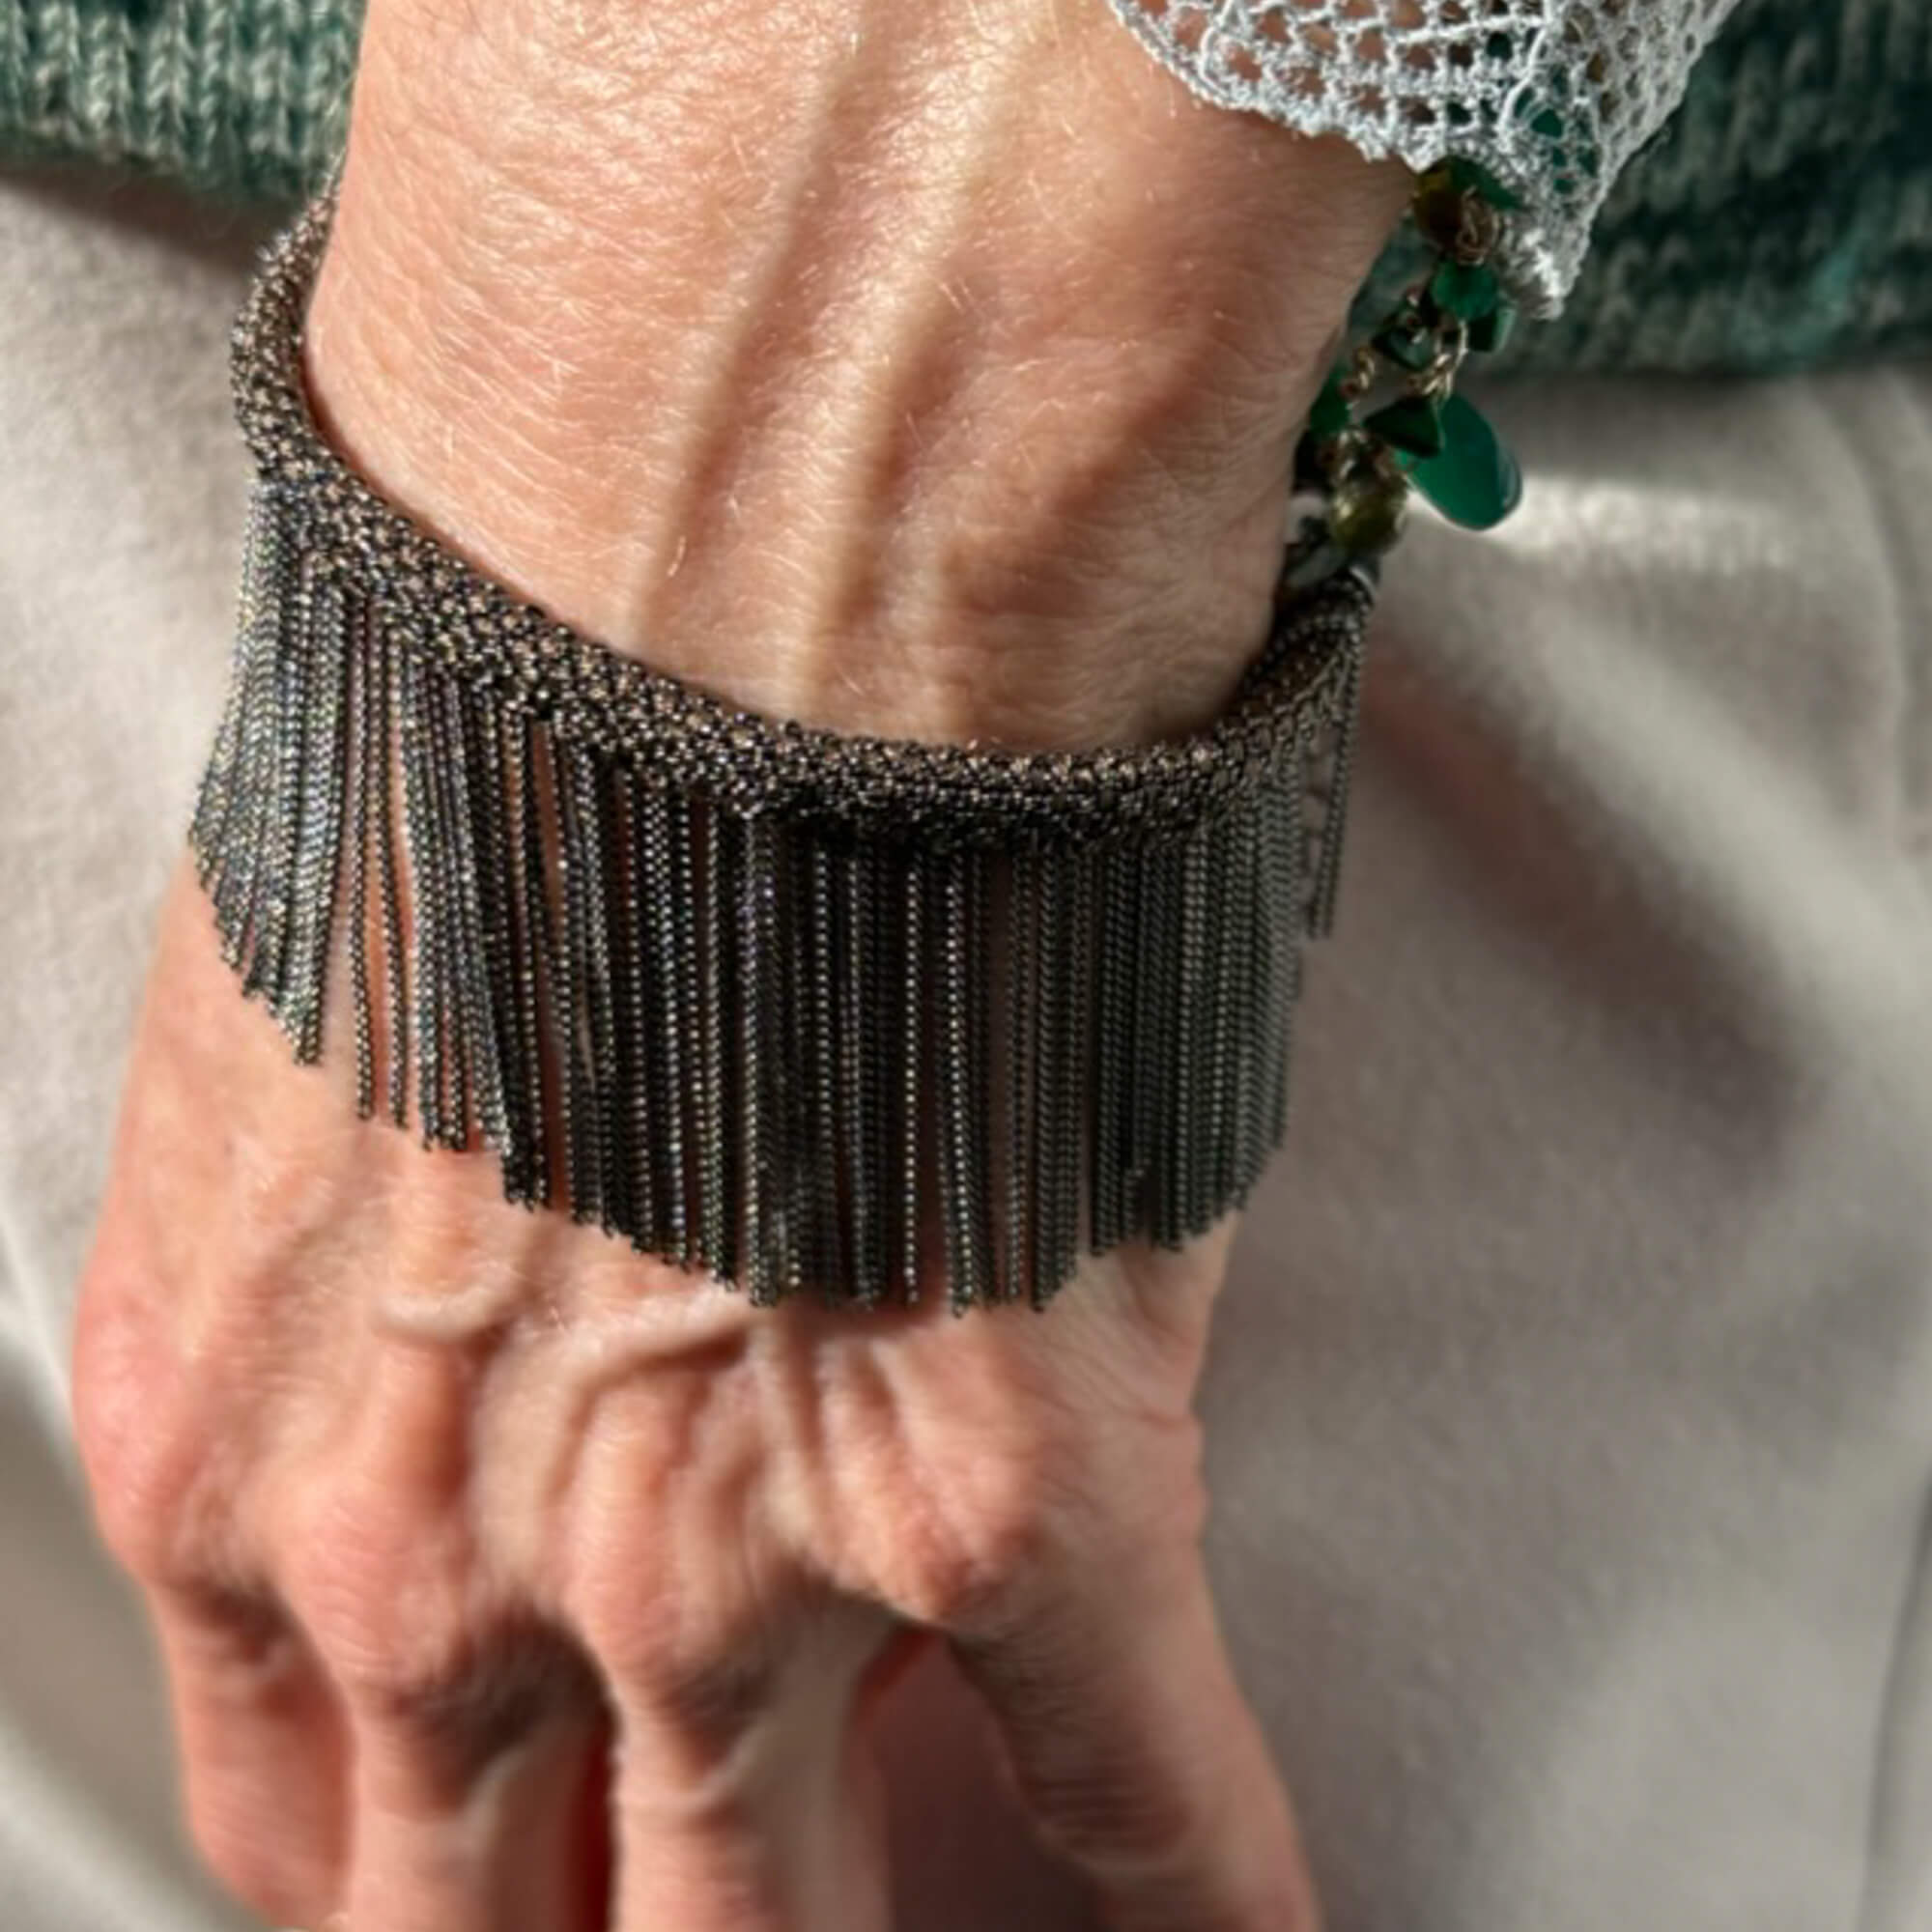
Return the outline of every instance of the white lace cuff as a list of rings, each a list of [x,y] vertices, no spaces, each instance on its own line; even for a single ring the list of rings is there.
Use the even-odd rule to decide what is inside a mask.
[[[1591,223],[1619,172],[1677,106],[1692,65],[1737,0],[1107,0],[1115,14],[1194,93],[1221,106],[1250,110],[1303,133],[1339,133],[1371,159],[1396,156],[1419,172],[1450,153],[1479,161],[1522,199],[1495,265],[1527,313],[1545,319],[1559,313],[1586,252]]]

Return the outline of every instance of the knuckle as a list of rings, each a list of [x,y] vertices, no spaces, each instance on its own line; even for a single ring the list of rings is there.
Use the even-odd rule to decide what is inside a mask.
[[[895,1593],[910,1615],[940,1626],[966,1624],[1000,1609],[1055,1568],[1066,1546],[1065,1512],[1046,1469],[1016,1461],[986,1471],[957,1488],[918,1499],[912,1512]]]
[[[550,1709],[588,1698],[582,1664],[556,1632],[509,1596],[506,1584],[480,1560],[469,1525],[459,1516],[427,1517],[362,1483],[351,1483],[300,1515],[295,1553],[282,1572],[283,1592],[355,1722],[376,1738],[464,1764],[527,1733]]]
[[[580,1566],[573,1620],[605,1676],[623,1700],[690,1728],[733,1728],[768,1703],[774,1687],[766,1633],[754,1627],[755,1619],[712,1589],[670,1590],[639,1579],[662,1573],[603,1556]]]
[[[491,1633],[477,1633],[475,1639],[434,1655],[364,1660],[339,1678],[347,1707],[370,1738],[400,1747],[419,1763],[471,1766],[534,1730],[546,1714],[566,1702],[566,1689],[553,1670],[539,1666],[534,1656],[519,1655]]]
[[[324,1653],[347,1706],[360,1721],[386,1731],[421,1734],[440,1733],[453,1728],[460,1710],[472,1694],[469,1687],[476,1662],[456,1644],[436,1644],[419,1637],[407,1649],[359,1639]]]
[[[656,1512],[585,1512],[570,1559],[566,1614],[619,1700],[692,1734],[732,1735],[772,1703],[799,1586],[782,1558],[763,1543],[756,1527],[707,1515],[716,1526],[695,1546],[668,1534]]]
[[[775,1704],[778,1689],[778,1660],[769,1649],[720,1643],[678,1650],[661,1646],[646,1659],[630,1658],[621,1665],[607,1665],[626,1703],[644,1709],[684,1735],[704,1738],[737,1738]]]
[[[1028,1615],[1029,1606],[1081,1574],[1128,1576],[1171,1566],[1176,1552],[1200,1545],[1210,1509],[1198,1423],[1191,1415],[1177,1418],[1156,1435],[1140,1423],[1122,1445],[1040,1442],[1035,1450],[985,1462],[947,1487],[906,1495],[886,1520],[891,1595],[903,1611],[923,1621],[959,1628]]]
[[[283,1592],[348,1697],[368,1711],[405,1715],[414,1707],[433,1707],[471,1665],[480,1617],[479,1587],[465,1531],[451,1520],[428,1520],[370,1485],[353,1480],[290,1508],[284,1534],[285,1557],[278,1567]]]
[[[675,1674],[675,1661],[682,1647],[683,1592],[666,1586],[672,1567],[656,1532],[641,1524],[592,1523],[570,1554],[564,1592],[568,1617],[613,1680],[642,1686]]]
[[[186,1579],[196,1569],[193,1502],[199,1480],[200,1457],[191,1431],[158,1424],[138,1449],[121,1448],[110,1457],[90,1462],[87,1471],[97,1526],[105,1548],[123,1566],[146,1582],[161,1583]]]
[[[205,1405],[183,1399],[175,1378],[160,1361],[140,1364],[127,1346],[131,1325],[115,1310],[95,1304],[77,1331],[73,1393],[74,1435],[100,1538],[115,1559],[144,1581],[160,1583],[197,1574],[219,1466]]]

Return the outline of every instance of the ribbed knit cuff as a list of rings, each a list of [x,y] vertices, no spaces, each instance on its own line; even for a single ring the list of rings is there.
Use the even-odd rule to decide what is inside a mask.
[[[362,20],[361,0],[5,0],[0,6],[0,154],[15,159],[113,161],[174,181],[194,192],[230,201],[292,202],[311,191],[345,140],[348,100]]]

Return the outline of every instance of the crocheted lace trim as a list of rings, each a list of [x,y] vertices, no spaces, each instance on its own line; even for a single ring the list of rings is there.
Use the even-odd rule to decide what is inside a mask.
[[[1369,158],[1399,157],[1419,172],[1450,153],[1481,161],[1523,200],[1496,264],[1531,315],[1548,318],[1559,312],[1586,253],[1591,223],[1619,172],[1677,106],[1693,64],[1737,0],[1107,0],[1118,18],[1198,96],[1222,106],[1251,110],[1300,132],[1341,134]]]

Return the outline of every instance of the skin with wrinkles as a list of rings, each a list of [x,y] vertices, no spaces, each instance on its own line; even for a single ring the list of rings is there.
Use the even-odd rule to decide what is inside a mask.
[[[942,1644],[988,1702],[1021,1803],[1119,1932],[1309,1932],[1316,1916],[1285,1793],[1229,1667],[1201,1559],[1200,1428],[1192,1406],[1233,1222],[1177,1256],[1131,1245],[1089,1264],[1048,1310],[759,1308],[568,1220],[507,1206],[486,1152],[428,1153],[386,1123],[356,1121],[338,999],[324,1065],[299,1069],[262,1008],[240,999],[185,859],[167,895],[74,1340],[75,1425],[104,1541],[144,1590],[169,1669],[190,1829],[222,1881],[273,1922],[378,1932],[886,1932],[888,1871],[870,1719],[907,1662]],[[554,0],[374,0],[366,25],[341,207],[309,322],[306,371],[320,414],[352,462],[479,564],[580,626],[737,700],[844,728],[1054,745],[1127,740],[1200,722],[1263,636],[1293,436],[1351,292],[1402,207],[1404,173],[1194,102],[1096,5],[715,1],[635,15]],[[1042,38],[1081,77],[1040,79]]]

